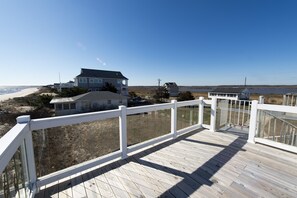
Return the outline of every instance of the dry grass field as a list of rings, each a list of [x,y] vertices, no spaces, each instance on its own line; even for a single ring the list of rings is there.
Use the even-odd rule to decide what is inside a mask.
[[[57,127],[33,132],[33,139],[37,172],[37,176],[42,176],[85,161],[119,150],[119,122],[118,118],[113,118],[105,120],[79,124],[68,126]],[[171,111],[169,109],[127,116],[127,130],[128,146],[136,144],[157,137],[170,133],[171,121]],[[181,129],[198,123],[198,107],[179,107],[177,113],[177,129]]]
[[[97,157],[119,150],[119,122],[117,118],[68,126],[59,127],[33,132],[34,151],[37,170],[37,175],[42,176]],[[170,121],[171,119],[170,110],[161,110],[159,111],[127,116],[128,145],[133,145],[166,134],[170,133]],[[193,125],[198,123],[198,107],[183,107],[178,109],[177,114],[177,130]],[[133,87],[128,91],[132,91],[144,98],[152,98],[157,87]],[[282,95],[271,95],[265,95],[265,103],[270,104],[282,104]],[[9,107],[9,111],[13,112],[12,116],[17,116],[20,112],[16,111],[18,102],[11,100],[2,104],[1,108],[4,109],[4,106]],[[14,123],[16,118],[4,120],[4,117],[2,116],[0,132],[8,129]],[[210,107],[205,105],[204,118],[204,124],[210,124]],[[201,96],[207,99],[207,92],[193,92],[193,96],[197,99]],[[250,100],[257,100],[260,96],[254,93]],[[12,119],[14,122],[7,122]],[[21,107],[23,104],[19,104]]]
[[[129,87],[129,91],[134,92],[139,96],[145,98],[152,98],[153,94],[154,96],[155,91],[157,88],[157,86],[131,86],[133,87]],[[265,103],[268,104],[276,104],[281,105],[283,100],[283,95],[281,94],[267,94],[263,95],[265,99]],[[208,97],[208,93],[206,92],[192,92],[192,94],[196,100],[197,99],[200,97],[204,97],[206,100]],[[258,100],[260,95],[261,94],[251,94],[250,99],[251,100]],[[174,99],[173,97],[172,99]]]

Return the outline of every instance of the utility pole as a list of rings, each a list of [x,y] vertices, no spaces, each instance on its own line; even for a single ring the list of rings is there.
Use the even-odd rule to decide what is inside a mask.
[[[59,92],[62,92],[61,82],[60,71],[59,74]]]

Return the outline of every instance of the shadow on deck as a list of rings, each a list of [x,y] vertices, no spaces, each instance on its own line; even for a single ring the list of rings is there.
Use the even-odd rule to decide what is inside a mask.
[[[282,164],[278,161],[273,166],[269,166],[273,161],[269,155],[258,155],[260,145],[253,145],[247,144],[243,138],[230,134],[218,133],[214,133],[204,130],[197,130],[181,136],[174,140],[168,141],[133,155],[124,160],[120,160],[104,166],[83,172],[64,179],[47,186],[36,195],[36,197],[146,197],[220,197],[239,196],[243,197],[266,196],[274,196],[285,195],[289,197],[297,194],[297,168],[291,160],[289,164]],[[291,171],[295,170],[294,174],[290,176],[287,171]],[[278,172],[286,167],[286,171]],[[276,150],[271,148],[264,148],[268,150]],[[285,153],[289,156],[294,154]],[[281,174],[284,178],[279,178]],[[289,185],[290,182],[296,182]]]

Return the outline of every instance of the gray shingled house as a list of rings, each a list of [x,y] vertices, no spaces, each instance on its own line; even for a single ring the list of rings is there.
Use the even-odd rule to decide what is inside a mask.
[[[179,89],[176,83],[174,82],[166,82],[164,85],[165,88],[168,92],[170,97],[174,97],[178,96],[179,92]]]
[[[54,104],[55,112],[56,115],[64,115],[78,113],[93,111],[99,110],[103,110],[116,108],[121,105],[123,105],[127,106],[127,101],[128,97],[118,94],[107,91],[93,91],[95,92],[90,92],[72,97],[59,98],[55,98],[50,101],[50,104]]]
[[[121,72],[117,71],[112,71],[100,70],[81,68],[81,73],[77,76],[75,78],[75,86],[87,89],[90,91],[101,91],[102,88],[108,83],[112,84],[118,91],[117,93],[121,94],[122,95],[128,96],[128,78],[125,77]]]

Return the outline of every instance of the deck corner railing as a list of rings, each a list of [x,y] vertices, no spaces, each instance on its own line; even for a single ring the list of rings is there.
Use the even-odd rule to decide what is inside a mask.
[[[30,131],[30,116],[21,116],[17,118],[17,124],[7,133],[0,139],[0,171],[1,175],[0,179],[2,184],[0,194],[4,197],[31,197],[35,195],[36,189],[36,176],[33,149],[32,139],[32,135]]]
[[[33,197],[40,187],[71,175],[105,163],[109,163],[113,160],[124,159],[133,152],[137,152],[141,149],[172,139],[174,139],[183,134],[201,128],[208,128],[211,132],[216,132],[216,113],[218,104],[218,100],[215,96],[210,100],[206,100],[201,96],[199,100],[195,100],[179,102],[173,100],[169,103],[159,104],[137,107],[131,107],[121,106],[117,109],[113,110],[80,114],[37,119],[30,119],[30,116],[21,116],[17,118],[17,124],[0,139],[0,197]],[[36,170],[32,133],[39,133],[38,130],[43,130],[56,127],[64,127],[72,125],[97,121],[101,121],[111,119],[117,122],[116,132],[119,139],[117,143],[119,150],[112,150],[111,152],[98,157],[65,167],[59,170],[41,175],[36,174]],[[290,114],[297,114],[297,107],[292,107],[276,105],[270,105],[254,100],[248,109],[249,119],[249,127],[248,142],[253,143],[261,143],[287,150],[297,153],[297,147],[292,147],[292,142],[297,142],[297,130],[292,124],[288,124],[287,120],[283,119],[282,122],[286,124],[294,136],[290,140],[290,145],[284,145],[278,142],[272,144],[270,139],[257,136],[260,130],[259,124],[264,124],[269,123],[270,117],[276,120],[278,116],[270,115],[270,111],[280,112]],[[144,122],[145,118],[147,123],[160,119],[167,124],[162,133],[149,138],[143,138],[136,141],[129,140],[137,128],[131,129],[131,124],[140,124],[135,122]],[[262,115],[260,111],[265,111],[270,116],[260,123],[259,119]],[[268,124],[265,130],[269,130],[272,125]],[[205,120],[210,121],[210,124],[205,125]],[[245,104],[238,103],[245,109]],[[204,119],[207,114],[209,119]],[[239,117],[246,122],[245,118]],[[285,133],[286,137],[290,133]],[[237,113],[244,112],[239,110]],[[158,124],[163,126],[163,123]],[[208,114],[205,113],[207,109]]]
[[[174,100],[169,103],[128,108],[120,105],[118,109],[113,110],[72,115],[54,117],[30,120],[30,116],[21,116],[17,118],[17,124],[0,139],[0,180],[5,172],[8,166],[15,166],[9,162],[13,159],[14,154],[20,150],[20,162],[18,166],[21,170],[22,180],[22,185],[14,184],[5,175],[5,188],[0,189],[0,197],[9,197],[13,192],[15,196],[33,197],[40,187],[79,172],[104,163],[117,159],[123,159],[127,158],[129,153],[137,151],[140,149],[159,143],[166,140],[173,139],[180,135],[202,127],[203,121],[204,105],[210,102],[201,97],[197,100],[180,102]],[[82,123],[104,120],[110,118],[118,118],[119,128],[119,150],[91,160],[42,176],[37,178],[34,154],[34,149],[33,145],[32,132],[38,133],[38,130],[43,130],[55,127],[65,126]],[[170,129],[169,133],[152,139],[129,146],[127,138],[127,117],[133,115],[146,114],[153,111],[162,111],[162,115],[167,119],[170,115]],[[189,112],[193,112],[189,114],[190,122],[182,128],[177,129],[177,122],[181,119],[189,118],[185,114]],[[170,110],[168,115],[166,110]],[[20,185],[20,189],[15,187]],[[12,172],[17,173],[14,169]],[[184,108],[182,112],[180,108]],[[15,180],[13,177],[11,180]]]

